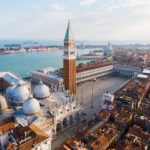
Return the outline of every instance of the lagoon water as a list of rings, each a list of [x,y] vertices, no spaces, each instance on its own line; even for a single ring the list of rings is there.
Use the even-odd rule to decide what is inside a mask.
[[[34,70],[48,66],[51,67],[58,69],[63,67],[63,50],[56,50],[58,51],[54,51],[36,52],[24,53],[12,54],[0,55],[0,72],[6,71],[10,71],[20,75],[23,77],[26,77],[28,73],[30,75],[31,70]],[[77,53],[83,54],[87,53],[92,49],[81,50],[79,49],[78,48]],[[90,60],[82,60],[78,61],[77,60],[77,65],[82,62],[84,63]]]
[[[52,51],[38,52],[24,53],[18,54],[14,54],[0,55],[0,72],[5,71],[11,71],[22,76],[22,77],[26,77],[28,72],[30,75],[31,70],[34,70],[48,66],[51,67],[58,69],[63,67],[63,61],[62,59],[63,55],[63,51],[61,50],[57,50],[59,51]],[[5,45],[10,44],[20,44],[23,46],[30,46],[49,45],[63,45],[63,41],[46,41],[36,40],[37,44],[35,43],[34,45],[33,41],[27,40],[0,40],[0,48],[5,47]],[[98,45],[102,44],[106,44],[109,42],[107,41],[78,41],[77,44],[89,44],[93,45],[94,44]],[[111,41],[111,43],[116,44],[131,44],[136,43],[136,41],[132,42],[124,41]],[[82,54],[88,53],[88,52],[93,49],[79,49],[78,48],[77,53]],[[86,62],[90,60],[86,60],[80,61],[82,60],[78,61],[77,62],[78,65],[81,62],[85,63]],[[25,44],[26,41],[29,44]]]

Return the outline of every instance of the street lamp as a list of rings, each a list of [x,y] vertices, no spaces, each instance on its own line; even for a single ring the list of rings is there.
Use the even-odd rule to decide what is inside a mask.
[[[91,109],[93,109],[94,108],[93,103],[93,99],[94,101],[93,96],[93,84],[92,86],[92,96]]]
[[[83,105],[83,100],[84,98],[83,93],[84,95],[83,91],[84,93],[83,88],[83,84],[82,87],[82,94],[81,101],[81,105]]]

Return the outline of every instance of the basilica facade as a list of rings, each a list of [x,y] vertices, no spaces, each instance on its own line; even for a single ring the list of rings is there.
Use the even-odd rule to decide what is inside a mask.
[[[6,90],[5,96],[0,95],[0,106],[1,114],[4,115],[12,116],[16,119],[18,124],[27,125],[33,124],[35,125],[44,132],[50,136],[50,137],[55,138],[56,133],[57,133],[83,120],[81,108],[78,99],[79,101],[78,97],[73,94],[70,95],[69,92],[63,89],[59,89],[58,91],[53,91],[55,90],[51,89],[40,80],[39,84],[35,85],[31,88],[32,87],[28,88],[25,83],[18,79],[18,83],[14,83],[9,86]]]

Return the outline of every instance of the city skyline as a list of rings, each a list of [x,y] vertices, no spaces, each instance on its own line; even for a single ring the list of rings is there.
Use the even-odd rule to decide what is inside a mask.
[[[13,0],[13,4],[9,0],[0,1],[1,10],[0,8],[0,78],[0,150],[95,150],[106,150],[110,149],[117,150],[150,150],[150,47],[149,22],[148,18],[150,13],[150,2],[138,0],[63,0],[25,0]]]
[[[73,1],[66,0],[62,2],[61,0],[36,0],[24,1],[14,0],[13,3],[6,0],[0,2],[1,9],[0,10],[0,17],[1,21],[0,26],[0,39],[28,39],[35,40],[33,39],[46,40],[60,40],[64,39],[64,32],[66,29],[66,23],[68,19],[71,19],[74,35],[76,40],[149,40],[150,35],[146,34],[150,31],[149,27],[150,23],[148,19],[150,12],[150,2],[146,0],[104,0],[79,0]]]

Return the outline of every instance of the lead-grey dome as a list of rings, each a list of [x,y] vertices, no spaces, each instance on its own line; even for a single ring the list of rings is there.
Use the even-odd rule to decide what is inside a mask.
[[[106,50],[110,50],[111,51],[113,49],[111,43],[109,42],[106,48]]]
[[[29,92],[28,88],[24,85],[24,82],[20,81],[19,81],[17,86],[14,88],[13,93],[13,97],[12,95],[13,99],[13,103],[17,105],[19,104],[19,105],[23,103],[28,97],[29,96]]]
[[[49,87],[46,85],[42,83],[44,82],[40,81],[39,84],[34,87],[33,94],[35,98],[40,99],[44,99],[49,98],[50,94]]]
[[[10,100],[12,98],[13,94],[13,90],[14,90],[16,86],[14,82],[12,82],[8,88],[6,90],[6,95]]]
[[[28,99],[24,101],[22,108],[23,109],[23,113],[26,115],[34,115],[40,112],[40,106],[39,101],[32,97],[34,96],[30,95]]]

